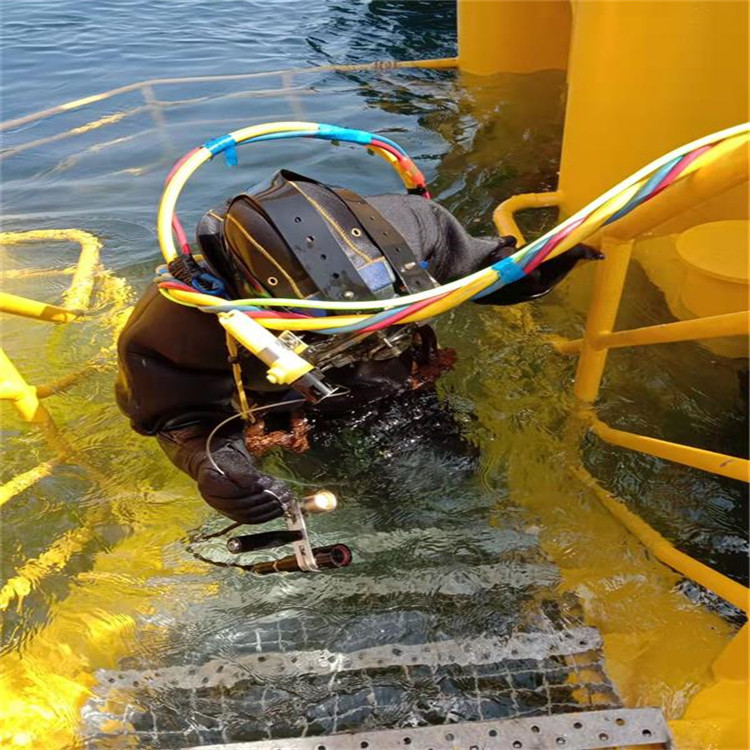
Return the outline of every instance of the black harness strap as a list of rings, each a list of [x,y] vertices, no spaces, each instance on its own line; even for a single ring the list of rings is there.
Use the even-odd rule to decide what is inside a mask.
[[[373,292],[367,287],[328,224],[318,213],[305,196],[283,177],[274,181],[273,190],[267,192],[263,200],[255,202],[280,233],[324,297],[335,300],[354,299],[366,300],[374,298]],[[247,196],[251,201],[253,196]]]
[[[375,209],[361,196],[345,188],[336,188],[334,191],[353,213],[372,241],[385,256],[407,292],[415,293],[439,286],[432,277],[420,264],[409,245],[396,229]]]

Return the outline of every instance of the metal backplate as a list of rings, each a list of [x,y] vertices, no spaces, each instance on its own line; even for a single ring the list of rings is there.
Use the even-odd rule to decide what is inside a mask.
[[[233,744],[201,746],[201,750],[363,750],[389,750],[399,748],[403,750],[589,750],[610,748],[647,746],[669,748],[673,747],[667,724],[660,710],[649,708],[580,712],[511,720],[470,722],[405,729],[384,730],[319,737],[295,738]]]

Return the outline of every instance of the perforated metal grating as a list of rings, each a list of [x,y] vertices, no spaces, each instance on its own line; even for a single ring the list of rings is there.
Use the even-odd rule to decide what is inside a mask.
[[[527,719],[514,719],[502,721],[465,723],[447,727],[425,727],[408,730],[387,730],[334,736],[323,738],[302,738],[279,741],[266,741],[225,745],[201,746],[201,750],[360,750],[364,749],[393,750],[408,748],[412,750],[547,750],[554,747],[569,750],[590,750],[647,745],[651,748],[672,748],[672,743],[668,727],[661,712],[656,709],[620,709],[577,713]]]
[[[452,639],[420,644],[386,645],[346,652],[324,650],[260,652],[225,661],[217,658],[203,664],[142,671],[99,672],[96,696],[84,709],[90,748],[99,747],[104,738],[137,739],[138,747],[173,748],[204,744],[286,737],[322,736],[367,728],[400,727],[482,721],[509,717],[547,715],[615,706],[619,703],[602,669],[599,656],[600,638],[596,630],[582,627],[554,632],[521,633],[505,639],[485,636],[469,639]]]

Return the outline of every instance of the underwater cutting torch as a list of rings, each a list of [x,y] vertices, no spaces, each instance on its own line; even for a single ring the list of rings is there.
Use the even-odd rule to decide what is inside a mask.
[[[323,490],[299,500],[293,500],[285,506],[284,517],[286,529],[232,537],[227,542],[227,549],[232,553],[236,554],[273,548],[289,544],[293,546],[294,554],[275,560],[265,561],[248,566],[249,571],[262,575],[278,572],[315,572],[326,569],[347,567],[352,561],[352,551],[344,544],[313,548],[310,540],[305,518],[309,514],[315,514],[333,511],[337,506],[337,498],[331,491]]]

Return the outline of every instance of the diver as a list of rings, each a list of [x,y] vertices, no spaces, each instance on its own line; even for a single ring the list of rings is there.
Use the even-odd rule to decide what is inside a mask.
[[[137,432],[156,437],[171,462],[194,479],[205,502],[237,523],[260,524],[280,517],[293,492],[285,482],[263,470],[261,457],[276,446],[298,454],[355,424],[372,431],[396,412],[407,415],[409,435],[429,433],[449,447],[462,441],[459,428],[442,417],[431,426],[420,424],[426,402],[435,404],[434,379],[451,364],[451,352],[439,348],[433,329],[424,323],[397,324],[365,334],[304,335],[305,353],[316,368],[292,386],[270,383],[262,360],[230,342],[216,316],[169,301],[152,285],[142,297],[118,340],[119,377],[116,389],[117,402]],[[468,275],[516,252],[514,237],[473,238],[450,212],[423,194],[363,196],[282,169],[267,182],[204,214],[197,228],[198,255],[186,255],[169,265],[171,274],[186,284],[201,279],[232,299],[265,296],[284,298],[360,301],[417,293]],[[579,261],[603,257],[596,251],[580,244],[540,265],[532,273],[475,301],[487,305],[511,305],[537,299],[548,293]],[[395,451],[381,445],[386,464]],[[330,462],[346,466],[346,461],[333,455]],[[280,315],[295,316],[295,310],[284,308]]]

